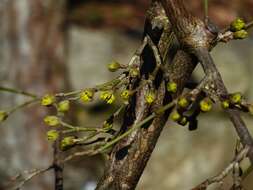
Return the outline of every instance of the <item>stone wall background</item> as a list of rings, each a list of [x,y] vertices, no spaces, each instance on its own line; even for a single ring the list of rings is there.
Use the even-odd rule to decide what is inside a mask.
[[[139,183],[136,190],[151,190],[155,189],[164,190],[187,190],[207,178],[214,175],[225,167],[233,157],[236,135],[234,130],[226,115],[222,114],[218,105],[213,113],[201,115],[198,131],[190,132],[186,128],[178,126],[174,123],[168,122],[160,138],[155,150]],[[70,82],[73,89],[78,89],[104,82],[115,76],[107,71],[106,66],[111,60],[117,60],[122,63],[127,63],[136,49],[140,45],[145,6],[147,1],[139,0],[137,4],[140,8],[136,7],[136,1],[132,1],[126,6],[119,9],[119,3],[123,5],[125,1],[116,1],[110,9],[98,1],[92,5],[87,2],[90,13],[105,13],[110,16],[104,18],[93,14],[89,22],[79,22],[87,18],[81,14],[88,8],[81,9],[81,5],[76,7],[79,9],[74,9],[69,19],[68,44],[67,68]],[[33,141],[27,134],[29,128],[19,129],[19,123],[25,121],[23,113],[19,112],[3,125],[0,125],[0,133],[5,137],[0,139],[1,154],[0,159],[0,186],[9,177],[23,170],[35,168],[46,165],[52,158],[50,147],[45,140],[44,128],[38,129],[39,133],[31,131]],[[246,40],[231,42],[227,44],[219,44],[212,52],[214,59],[224,78],[225,83],[231,92],[240,91],[245,94],[248,99],[253,102],[253,53],[253,41],[252,37]],[[65,166],[65,190],[93,190],[96,183],[103,171],[103,158],[97,157],[79,159]],[[213,10],[211,13],[220,26],[226,24],[238,15],[247,18],[251,17],[252,0],[245,1],[238,7],[238,1],[232,0],[228,8],[228,1],[212,1]],[[81,106],[77,113],[79,125],[90,123],[101,123],[111,111],[106,107],[101,106],[101,102],[96,102],[90,106]],[[0,74],[1,84],[9,85],[10,81],[3,81],[10,67],[7,63],[9,57],[5,57],[6,43],[1,43],[0,48],[1,61]],[[50,189],[52,185],[52,174],[44,174],[43,183],[27,184],[23,189],[28,190]],[[13,96],[0,94],[0,105],[3,107],[15,104],[23,100],[18,98],[13,101]],[[189,7],[198,15],[201,14],[199,1],[192,1]],[[245,189],[253,189],[253,173],[245,181]],[[253,135],[253,119],[244,114],[247,123]],[[204,74],[199,66],[195,73],[195,78],[200,79]],[[41,157],[27,156],[28,152],[40,152]],[[40,147],[38,142],[32,149],[26,148],[39,141],[43,142]],[[110,15],[112,10],[117,10],[113,18],[117,18],[115,22]],[[116,17],[120,13],[125,17],[123,22]],[[1,35],[2,27],[0,33],[0,42],[5,42],[5,37]],[[241,12],[242,7],[250,11]],[[95,11],[99,4],[102,8]],[[127,19],[130,23],[124,23]]]

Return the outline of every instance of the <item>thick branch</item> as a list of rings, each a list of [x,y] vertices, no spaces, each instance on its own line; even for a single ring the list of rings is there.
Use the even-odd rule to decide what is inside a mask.
[[[110,155],[105,171],[104,175],[97,187],[97,190],[108,189],[112,190],[117,189],[133,189],[135,188],[155,146],[160,133],[166,122],[170,109],[168,112],[156,117],[153,121],[119,142],[113,149]],[[122,127],[124,131],[131,127],[135,123],[144,119],[148,115],[149,115],[158,108],[172,100],[166,93],[164,79],[161,79],[161,72],[156,77],[154,84],[153,84],[157,94],[157,98],[155,103],[151,108],[145,104],[144,96],[149,87],[146,86],[139,90],[136,97],[131,100],[131,104],[125,114],[124,123]],[[159,47],[159,51],[163,61],[166,59],[167,52],[174,47],[172,44],[174,35],[172,34],[162,8],[159,3],[153,3],[151,8],[148,12],[148,16],[146,22],[144,35],[149,35],[154,43]],[[189,78],[196,64],[193,61],[189,56],[182,51],[178,51],[173,61],[170,74],[174,82],[178,83],[179,89],[182,90],[185,83]],[[142,80],[147,74],[152,72],[156,62],[151,49],[146,47],[142,54],[143,64],[141,69],[142,75]],[[135,86],[139,84],[132,84]]]
[[[189,55],[197,57],[203,68],[205,72],[207,79],[215,85],[215,92],[218,97],[222,100],[222,98],[228,95],[227,90],[217,69],[213,61],[211,56],[208,51],[212,48],[211,43],[215,37],[211,33],[207,28],[202,21],[194,17],[189,16],[182,0],[161,0],[162,4],[171,23],[174,26],[173,29],[179,41],[182,46],[187,47],[185,50],[189,53]],[[251,148],[248,155],[252,163],[253,161],[253,140],[245,124],[239,115],[238,111],[232,110],[227,110],[228,113],[237,133],[241,140],[244,146],[248,145]]]

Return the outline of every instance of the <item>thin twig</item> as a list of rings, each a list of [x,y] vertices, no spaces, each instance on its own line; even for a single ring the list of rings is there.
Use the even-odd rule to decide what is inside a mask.
[[[53,167],[51,164],[51,166],[41,169],[36,169],[32,171],[28,172],[28,176],[20,182],[19,183],[15,189],[18,190],[19,190],[28,182],[33,178],[46,172],[54,168]],[[20,173],[19,175],[10,181],[16,181],[17,179],[18,178],[23,175],[21,174]]]
[[[235,165],[239,163],[246,157],[249,150],[249,147],[245,147],[241,152],[237,154],[233,161],[219,174],[211,178],[206,180],[197,186],[192,189],[193,190],[203,190],[207,189],[207,187],[215,183],[219,183],[234,169]]]
[[[7,87],[0,86],[0,91],[12,93],[26,96],[34,98],[37,98],[38,96],[34,94],[20,90],[15,89]]]

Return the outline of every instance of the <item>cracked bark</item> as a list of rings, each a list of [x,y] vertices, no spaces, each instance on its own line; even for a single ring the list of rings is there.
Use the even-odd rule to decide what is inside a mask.
[[[131,189],[135,189],[135,188],[155,146],[159,136],[167,120],[170,110],[165,113],[157,117],[150,123],[146,125],[139,130],[119,142],[113,149],[110,154],[105,168],[105,172],[96,189],[99,190],[105,189],[116,190],[120,189],[124,190]],[[164,11],[158,2],[154,1],[149,9],[145,25],[144,36],[149,35],[154,43],[158,46],[162,59],[165,59],[167,52],[170,52],[178,46],[174,46],[174,41],[168,43],[168,39],[173,35],[169,26],[168,19],[165,23],[161,18],[166,18]],[[150,108],[144,104],[144,97],[147,87],[140,89],[136,96],[131,101],[130,105],[126,111],[124,121],[122,128],[125,130],[131,127],[135,123],[139,122],[156,109],[172,100],[166,93],[165,84],[165,79],[158,75],[155,80],[155,86],[157,93],[157,97],[155,104]],[[197,63],[183,51],[178,51],[175,56],[171,64],[172,66],[170,70],[170,77],[175,82],[179,84],[179,88],[182,92],[183,87],[190,76]],[[152,52],[147,46],[142,54],[143,64],[141,69],[143,79],[154,68],[155,62]]]
[[[144,36],[149,35],[154,43],[159,46],[159,51],[163,60],[165,60],[167,52],[172,53],[169,55],[170,61],[167,66],[169,79],[178,84],[179,91],[174,97],[170,97],[166,94],[165,87],[165,75],[156,77],[154,85],[157,90],[158,97],[154,105],[150,108],[143,103],[145,91],[147,87],[140,89],[136,96],[132,98],[130,105],[126,111],[123,124],[122,129],[126,130],[136,123],[143,119],[155,109],[165,104],[180,95],[186,83],[189,79],[198,61],[200,61],[207,76],[215,71],[217,77],[216,84],[221,92],[226,95],[227,91],[215,66],[212,59],[206,59],[212,57],[200,57],[204,55],[209,55],[208,51],[212,49],[211,44],[216,35],[206,27],[202,21],[192,16],[185,8],[182,0],[159,0],[153,2],[148,12],[145,25]],[[112,150],[109,156],[103,177],[101,179],[96,189],[101,190],[107,189],[114,190],[126,190],[135,188],[154,148],[161,132],[166,122],[168,114],[171,110],[165,113],[156,117],[153,121],[119,142]],[[252,146],[252,139],[245,125],[237,112],[233,110],[229,110],[228,112],[240,138],[244,145]],[[142,55],[143,62],[142,69],[142,79],[146,77],[148,73],[150,73],[154,67],[155,61],[150,49],[146,48]],[[176,46],[176,41],[170,41],[169,45],[167,39],[175,34],[180,46]],[[162,22],[168,15],[167,26]],[[252,151],[250,151],[248,156],[252,159]],[[169,21],[173,27],[170,27]],[[162,4],[165,10],[162,9]],[[174,55],[172,52],[176,52]],[[138,83],[132,86],[138,85]]]

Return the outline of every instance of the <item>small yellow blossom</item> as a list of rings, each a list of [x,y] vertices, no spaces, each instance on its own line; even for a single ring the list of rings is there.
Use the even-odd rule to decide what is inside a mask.
[[[152,104],[154,101],[156,97],[155,98],[155,93],[151,91],[147,92],[147,94],[145,95],[145,99],[148,104]]]
[[[83,90],[85,91],[81,92],[80,97],[81,101],[84,103],[92,101],[94,95],[94,91],[90,90],[86,89],[88,90]]]
[[[69,110],[70,106],[70,101],[69,100],[65,100],[60,102],[59,103],[57,107],[59,112],[67,112]]]
[[[242,100],[242,96],[241,93],[237,92],[238,93],[234,93],[230,95],[230,100],[232,104],[240,104]]]
[[[234,32],[239,31],[245,28],[246,24],[245,23],[241,18],[238,18],[236,19],[232,22],[230,26],[230,30]]]
[[[130,96],[130,91],[129,90],[126,90],[122,91],[120,95],[123,100],[128,100]]]
[[[235,39],[244,39],[248,37],[248,32],[245,30],[239,30],[241,31],[237,31],[233,33],[234,40]]]
[[[62,140],[60,146],[62,150],[65,150],[69,147],[75,144],[75,139],[77,138],[73,136],[69,136],[69,137],[62,138],[64,139]]]
[[[228,109],[230,105],[229,100],[224,100],[221,104],[222,108],[224,109]]]
[[[100,99],[106,101],[107,104],[111,104],[115,101],[115,97],[113,93],[110,91],[103,91],[102,93],[101,91],[100,98]]]
[[[212,108],[212,103],[210,99],[205,99],[201,101],[200,104],[200,110],[203,112],[207,112],[211,110]]]
[[[131,68],[129,72],[130,76],[134,78],[139,76],[140,74],[140,72],[138,68]]]
[[[189,101],[184,97],[180,97],[178,101],[178,105],[183,108],[187,108],[189,105]]]
[[[54,104],[56,99],[54,95],[46,94],[46,95],[42,97],[41,101],[41,105],[44,106],[49,106],[53,104],[53,102]]]
[[[177,91],[177,84],[174,82],[171,82],[167,83],[167,91],[171,93],[176,93]]]
[[[176,122],[180,121],[181,117],[181,116],[176,109],[175,111],[174,111],[170,114],[170,118],[171,120]]]
[[[56,116],[47,116],[44,118],[44,122],[49,126],[55,126],[59,125],[60,122],[58,117]]]
[[[47,139],[50,141],[54,141],[58,139],[59,135],[58,131],[56,130],[49,130],[47,133]]]
[[[121,66],[118,62],[114,61],[109,64],[108,65],[108,69],[109,71],[114,72],[121,68]]]

